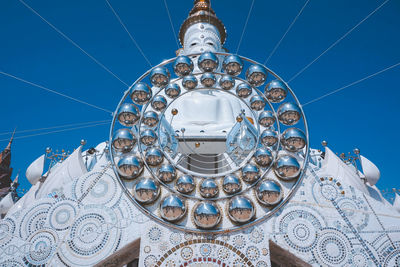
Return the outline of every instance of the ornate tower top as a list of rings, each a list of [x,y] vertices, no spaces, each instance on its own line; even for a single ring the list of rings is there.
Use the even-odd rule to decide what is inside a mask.
[[[187,31],[189,27],[197,23],[208,23],[216,27],[219,33],[221,40],[221,44],[224,44],[226,37],[226,30],[224,24],[217,17],[214,11],[211,7],[210,0],[194,0],[194,6],[189,13],[189,17],[184,21],[180,29],[179,36],[180,41],[182,46],[184,46],[184,38]]]

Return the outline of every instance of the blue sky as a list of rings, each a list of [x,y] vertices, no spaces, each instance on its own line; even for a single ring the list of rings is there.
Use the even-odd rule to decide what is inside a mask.
[[[114,110],[126,86],[95,63],[36,16],[17,0],[5,0],[0,2],[0,70],[109,110]],[[311,146],[319,149],[321,140],[327,140],[331,149],[338,153],[351,151],[356,147],[379,167],[382,175],[378,185],[381,189],[399,187],[398,176],[397,141],[400,91],[399,84],[400,66],[305,107],[310,130]],[[400,58],[400,1],[391,0],[384,6],[289,84],[303,103],[399,62]],[[26,0],[28,4],[129,85],[149,67],[110,10],[105,1],[97,0],[60,0],[56,1]],[[289,79],[383,2],[379,0],[325,1],[311,0],[267,65],[285,80]],[[111,119],[110,114],[26,84],[0,74],[1,109],[0,146],[5,147],[11,131],[18,125],[17,131]],[[143,1],[109,0],[112,5],[153,65],[175,56],[176,45],[163,0]],[[263,63],[305,2],[298,0],[273,1],[256,0],[238,53]],[[16,173],[20,168],[22,188],[30,187],[24,176],[27,166],[49,146],[55,149],[74,150],[82,138],[87,139],[87,149],[108,138],[109,124],[86,128],[18,139],[13,142],[12,165]],[[227,28],[228,38],[225,46],[231,51],[236,51],[252,0],[240,1],[214,0],[211,5]],[[167,0],[176,33],[192,6],[192,0]],[[38,132],[22,132],[15,135],[21,137]]]

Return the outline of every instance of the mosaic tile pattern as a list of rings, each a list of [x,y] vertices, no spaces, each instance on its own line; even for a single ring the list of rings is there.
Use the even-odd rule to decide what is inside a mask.
[[[36,266],[45,264],[52,266],[91,266],[138,237],[142,237],[140,266],[200,266],[204,263],[210,266],[270,266],[268,242],[270,238],[279,245],[314,266],[400,266],[400,214],[394,212],[376,200],[347,185],[344,177],[334,177],[310,165],[302,185],[287,205],[276,214],[273,218],[245,231],[210,236],[174,231],[149,220],[124,194],[111,169],[101,172],[108,166],[104,163],[92,171],[63,186],[63,197],[48,197],[36,200],[25,209],[16,211],[0,221],[0,266]]]

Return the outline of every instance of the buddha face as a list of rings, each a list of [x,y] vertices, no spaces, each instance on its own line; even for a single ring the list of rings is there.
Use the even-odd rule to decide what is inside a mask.
[[[189,27],[185,34],[184,41],[184,54],[200,53],[208,51],[215,52],[221,51],[221,45],[220,36],[218,31],[216,27],[208,23],[198,23]]]

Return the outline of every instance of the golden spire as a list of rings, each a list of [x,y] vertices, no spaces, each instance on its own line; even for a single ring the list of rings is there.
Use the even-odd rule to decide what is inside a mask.
[[[180,29],[179,36],[180,41],[182,46],[184,45],[184,38],[186,31],[191,25],[202,22],[211,24],[215,26],[219,31],[221,40],[221,44],[224,44],[226,37],[226,30],[224,24],[217,17],[214,11],[211,7],[210,0],[194,0],[194,5],[192,9],[189,13],[189,17],[184,21]]]

